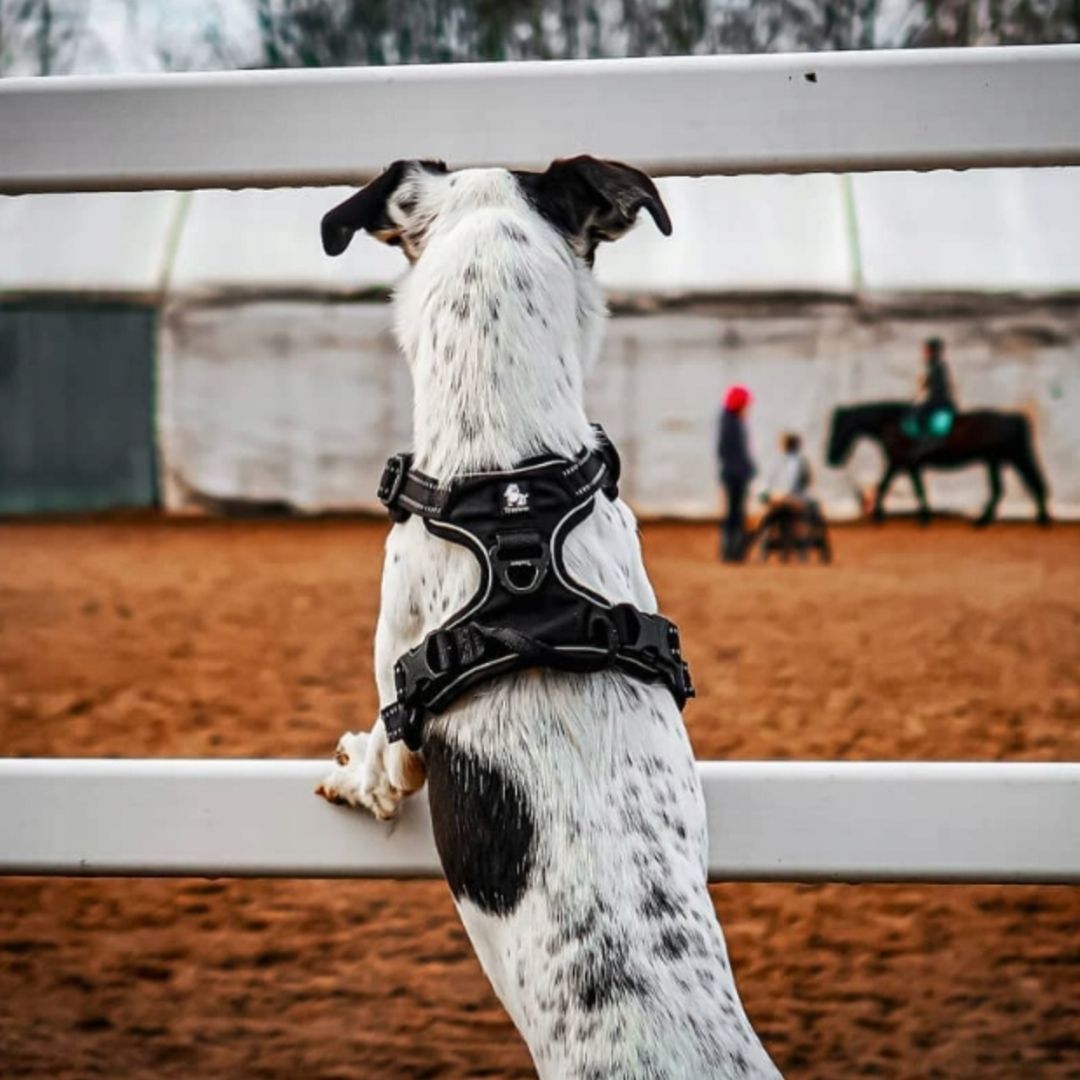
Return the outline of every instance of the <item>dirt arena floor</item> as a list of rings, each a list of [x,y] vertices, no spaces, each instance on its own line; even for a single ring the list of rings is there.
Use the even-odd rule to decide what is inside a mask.
[[[60,1078],[444,1078],[533,1076],[527,1053],[484,981],[441,883],[0,880],[0,1076]],[[701,696],[686,712],[696,751],[703,757],[760,758],[1074,760],[1080,758],[1080,529],[1003,526],[980,534],[956,523],[921,530],[903,523],[836,532],[836,566],[721,567],[714,560],[714,533],[705,527],[655,526],[645,532],[648,561],[665,609],[681,623]],[[132,521],[0,524],[0,755],[324,757],[341,729],[367,723],[375,708],[370,658],[383,526],[363,522],[249,523]],[[749,1014],[789,1078],[1080,1078],[1080,888],[731,885],[713,888]]]

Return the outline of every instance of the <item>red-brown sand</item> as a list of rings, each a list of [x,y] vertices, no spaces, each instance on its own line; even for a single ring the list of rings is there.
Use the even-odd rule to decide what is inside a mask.
[[[0,880],[0,1075],[7,1077],[452,1078],[533,1076],[524,1047],[485,983],[442,883],[122,881]],[[680,622],[701,695],[686,715],[700,757],[1076,760],[1080,755],[1080,530],[1005,526],[979,534],[961,525],[837,530],[835,566],[720,567],[710,528],[667,525],[645,529],[646,558],[666,611]],[[168,522],[128,521],[0,525],[0,755],[301,757],[329,755],[342,728],[368,724],[374,712],[371,647],[384,527],[362,522]],[[1069,888],[731,885],[713,888],[748,1012],[789,1078],[1080,1078],[1080,890]]]

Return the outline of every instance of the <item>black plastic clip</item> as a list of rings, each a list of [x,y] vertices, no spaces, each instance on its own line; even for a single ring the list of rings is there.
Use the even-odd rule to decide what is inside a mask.
[[[597,450],[601,457],[607,470],[605,481],[601,489],[608,499],[613,501],[618,497],[621,472],[621,460],[618,451],[600,424],[593,424],[592,426],[597,438]]]
[[[381,715],[389,742],[403,741],[408,749],[414,752],[420,751],[422,747],[424,723],[423,713],[418,709],[406,707],[400,701],[396,701],[382,710]]]
[[[410,515],[409,511],[401,509],[397,504],[412,465],[413,455],[406,452],[397,454],[389,459],[382,474],[377,491],[377,497],[387,509],[391,519],[398,523],[405,521]]]
[[[682,662],[681,667],[681,691],[684,701],[696,697],[696,691],[693,684],[689,666],[686,662]]]

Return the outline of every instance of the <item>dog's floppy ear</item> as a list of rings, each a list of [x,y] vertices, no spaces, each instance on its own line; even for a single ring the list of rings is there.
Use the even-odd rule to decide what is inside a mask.
[[[394,246],[402,245],[403,222],[391,215],[391,201],[404,180],[416,169],[442,174],[448,170],[443,161],[400,160],[393,163],[365,187],[327,213],[322,219],[321,233],[324,250],[329,256],[338,256],[346,250],[355,232],[361,229]]]
[[[516,172],[516,176],[523,190],[538,212],[562,232],[578,251],[590,260],[598,242],[616,240],[633,225],[640,210],[647,209],[659,230],[666,236],[672,233],[672,224],[656,186],[646,174],[625,164],[582,156],[554,161],[544,173]]]

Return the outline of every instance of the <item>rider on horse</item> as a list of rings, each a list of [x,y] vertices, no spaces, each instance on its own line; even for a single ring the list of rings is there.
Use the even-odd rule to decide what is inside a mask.
[[[921,386],[919,398],[902,424],[905,434],[920,440],[932,440],[931,446],[946,438],[951,430],[957,409],[948,368],[944,358],[944,344],[941,338],[934,337],[924,341],[924,355],[926,367]]]

